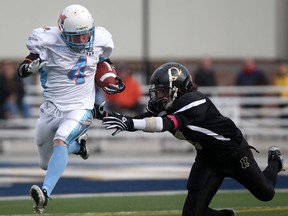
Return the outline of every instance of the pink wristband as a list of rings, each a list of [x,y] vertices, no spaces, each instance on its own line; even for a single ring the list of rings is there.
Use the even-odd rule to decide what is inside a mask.
[[[178,122],[176,118],[174,117],[176,116],[171,115],[167,115],[168,118],[171,119],[174,125],[174,130],[178,129]]]

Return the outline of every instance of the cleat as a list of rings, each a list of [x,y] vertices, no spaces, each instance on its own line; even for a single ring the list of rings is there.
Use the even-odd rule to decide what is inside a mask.
[[[49,196],[48,198],[47,193],[48,192],[44,189],[40,189],[37,185],[33,185],[30,190],[30,195],[33,200],[34,200],[35,204],[33,207],[34,214],[35,213],[41,215],[44,211],[48,203]]]
[[[283,171],[285,171],[284,166],[284,161],[280,151],[278,147],[276,146],[271,146],[270,148],[269,146],[268,153],[268,163],[272,160],[277,160],[279,163],[279,168],[278,172]]]
[[[74,153],[77,155],[81,155],[80,156],[83,160],[87,160],[89,156],[89,150],[87,145],[86,144],[88,136],[87,133],[84,133],[84,134],[80,136],[77,140],[78,144],[80,145],[80,149],[78,153]]]
[[[236,216],[236,214],[234,210],[230,209],[224,209],[219,211],[223,214],[220,215],[231,216]]]

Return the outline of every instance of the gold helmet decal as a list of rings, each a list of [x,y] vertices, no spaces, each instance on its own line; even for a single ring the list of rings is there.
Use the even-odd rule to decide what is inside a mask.
[[[170,87],[172,87],[172,82],[176,80],[177,80],[177,78],[181,75],[182,71],[176,67],[172,67],[168,69],[169,83]]]
[[[178,88],[175,86],[173,86],[173,81],[176,81],[183,71],[176,67],[172,67],[168,69],[169,85],[169,93],[170,97],[169,101],[166,105],[166,108],[170,107],[174,101],[177,97],[178,92]]]
[[[175,67],[172,67],[168,69],[169,80],[172,81],[173,81],[177,80],[178,76],[183,72],[181,70]]]

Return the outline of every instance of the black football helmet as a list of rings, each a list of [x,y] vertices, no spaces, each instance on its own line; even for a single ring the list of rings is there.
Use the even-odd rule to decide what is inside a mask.
[[[191,76],[187,68],[181,64],[173,62],[168,63],[164,64],[157,68],[153,73],[150,79],[150,83],[149,93],[150,99],[148,103],[148,108],[158,113],[165,110],[169,109],[172,105],[175,100],[176,99],[181,96],[189,90],[190,90],[193,85]]]

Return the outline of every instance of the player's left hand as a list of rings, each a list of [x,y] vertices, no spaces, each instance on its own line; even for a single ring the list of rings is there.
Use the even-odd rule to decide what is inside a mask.
[[[110,84],[107,86],[103,87],[103,89],[107,94],[111,94],[122,93],[120,92],[124,91],[125,87],[125,85],[121,78],[118,76],[116,77],[117,83],[115,84]]]
[[[93,118],[102,120],[103,118],[104,117],[108,115],[108,113],[106,112],[104,107],[106,102],[104,100],[100,105],[98,104],[94,104],[94,107],[92,111],[93,117]]]
[[[32,74],[38,72],[41,68],[45,66],[47,62],[46,61],[42,61],[42,63],[40,58],[37,58],[37,59],[33,61],[29,64],[27,68],[27,72],[31,73]]]
[[[114,136],[120,132],[123,131],[133,131],[134,127],[133,119],[131,117],[125,116],[119,113],[113,113],[113,115],[111,116],[104,117],[102,123],[105,127],[105,129],[109,130],[110,129],[115,129],[115,130],[112,134],[112,136]]]

